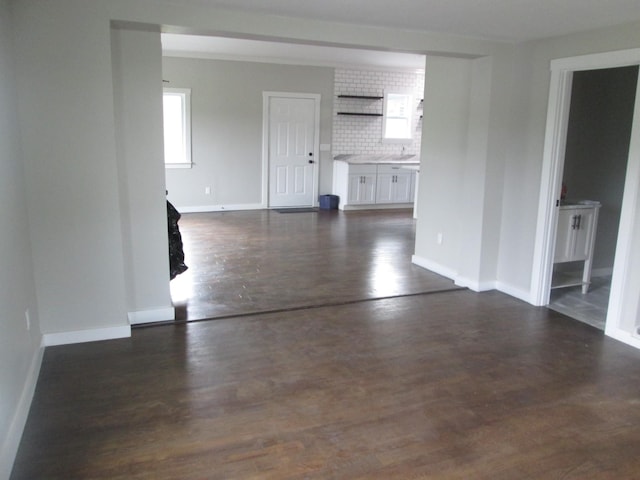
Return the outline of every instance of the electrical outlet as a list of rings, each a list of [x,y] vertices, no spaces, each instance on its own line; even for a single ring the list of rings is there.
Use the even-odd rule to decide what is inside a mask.
[[[206,195],[210,195],[211,193],[211,188],[212,187],[209,186],[205,187],[205,193]]]
[[[25,311],[25,315],[26,327],[29,332],[31,326],[29,309],[26,309]]]
[[[440,245],[442,244],[443,240],[443,235],[442,233],[438,233],[437,236],[437,244]]]

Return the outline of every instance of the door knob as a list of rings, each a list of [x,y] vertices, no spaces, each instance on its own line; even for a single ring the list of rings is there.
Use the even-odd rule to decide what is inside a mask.
[[[309,159],[308,162],[310,164],[311,164],[315,163],[313,159]]]

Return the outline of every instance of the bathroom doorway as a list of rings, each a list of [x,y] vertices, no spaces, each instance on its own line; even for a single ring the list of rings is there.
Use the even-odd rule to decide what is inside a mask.
[[[582,285],[555,288],[562,283],[563,278],[581,278],[583,261],[554,263],[549,307],[602,330],[605,326],[620,219],[629,152],[629,148],[638,74],[638,65],[614,68],[579,71],[573,74],[564,166],[562,180],[564,201],[569,205],[583,201],[600,202],[591,268],[590,284],[583,290]]]
[[[629,49],[581,56],[553,59],[550,63],[551,72],[540,190],[540,196],[531,282],[531,303],[540,306],[549,304],[560,199],[573,77],[576,72],[640,65],[640,49]],[[635,95],[628,158],[615,254],[605,328],[605,335],[640,349],[638,291],[640,291],[640,272],[631,267],[640,260],[640,148],[640,95]]]

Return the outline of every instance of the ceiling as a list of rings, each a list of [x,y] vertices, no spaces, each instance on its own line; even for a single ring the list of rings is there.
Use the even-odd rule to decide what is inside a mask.
[[[258,0],[171,0],[172,4],[203,5],[232,10],[377,27],[432,32],[506,42],[520,42],[567,34],[640,20],[640,0],[393,0]],[[382,68],[423,68],[425,60],[418,55],[395,55],[389,52],[376,52],[339,48],[292,45],[279,43],[195,36],[163,35],[163,49],[168,53],[189,56],[203,56],[213,58],[230,58],[287,63],[301,63],[323,65],[369,65]]]

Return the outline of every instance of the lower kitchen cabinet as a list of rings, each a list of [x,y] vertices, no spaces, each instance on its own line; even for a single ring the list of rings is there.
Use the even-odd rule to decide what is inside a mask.
[[[400,165],[380,164],[352,164],[342,161],[334,161],[334,179],[333,194],[340,196],[339,209],[370,208],[397,208],[401,206],[413,207],[415,172],[403,169]]]
[[[347,201],[348,204],[367,204],[374,203],[375,199],[376,185],[376,178],[375,174],[363,174],[359,175],[355,174],[349,174],[349,183]]]
[[[377,165],[377,171],[376,194],[376,203],[387,203],[391,204],[402,203],[411,203],[413,200],[413,179],[415,175],[413,172],[401,169],[402,167],[391,165]]]

